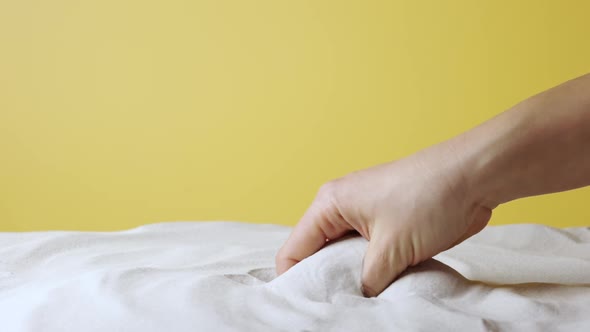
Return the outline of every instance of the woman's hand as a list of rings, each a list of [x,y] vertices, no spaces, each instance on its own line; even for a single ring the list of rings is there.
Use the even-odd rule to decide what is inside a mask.
[[[316,198],[276,257],[277,273],[281,274],[300,261],[320,250],[327,240],[334,240],[351,231],[356,231],[369,241],[362,272],[362,289],[365,296],[377,296],[406,268],[417,264],[459,243],[483,229],[492,215],[490,208],[478,204],[471,193],[468,178],[462,171],[459,160],[448,144],[436,146],[404,159],[353,173],[322,186]]]

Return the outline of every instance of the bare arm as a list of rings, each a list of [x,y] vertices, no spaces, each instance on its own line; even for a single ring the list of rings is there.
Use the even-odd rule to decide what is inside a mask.
[[[463,160],[465,173],[470,175],[471,191],[477,194],[484,204],[491,207],[519,198],[567,190],[582,187],[590,184],[590,73],[525,100],[506,112],[476,128],[451,140],[457,146],[457,153]]]

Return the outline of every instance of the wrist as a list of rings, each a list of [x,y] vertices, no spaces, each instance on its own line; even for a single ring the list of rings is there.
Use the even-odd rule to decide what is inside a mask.
[[[500,171],[497,166],[497,157],[500,153],[489,138],[482,139],[477,137],[479,133],[468,132],[464,134],[454,138],[448,142],[450,149],[454,155],[456,160],[456,171],[460,173],[462,187],[471,204],[478,206],[485,207],[492,210],[501,204],[510,200],[506,197],[510,196],[503,190],[507,187],[502,183],[506,178],[496,174]]]
[[[448,142],[456,154],[458,168],[462,172],[467,193],[475,200],[476,204],[492,209],[503,203],[519,198],[519,194],[517,191],[519,178],[513,160],[517,150],[511,142],[515,135],[518,119],[506,117],[507,113],[502,115],[453,139]]]

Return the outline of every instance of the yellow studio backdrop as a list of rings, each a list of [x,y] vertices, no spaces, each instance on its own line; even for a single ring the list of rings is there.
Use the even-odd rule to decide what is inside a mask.
[[[61,229],[110,230],[127,228],[147,223],[176,220],[235,220],[295,224],[323,182],[362,168],[401,157],[462,132],[504,110],[528,96],[589,71],[590,1],[291,1],[269,0],[65,1],[0,0],[0,231]],[[538,222],[558,226],[588,225],[590,190],[583,190],[526,199],[498,208],[492,223]]]

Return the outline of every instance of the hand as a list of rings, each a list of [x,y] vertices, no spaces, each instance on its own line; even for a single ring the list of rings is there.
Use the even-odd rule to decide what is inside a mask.
[[[461,167],[461,162],[454,152],[450,143],[433,147],[401,160],[359,171],[323,185],[315,199],[277,255],[276,260],[277,274],[281,274],[297,263],[321,249],[327,241],[336,239],[354,230],[369,241],[362,269],[362,291],[365,296],[376,296],[394,281],[397,276],[409,266],[413,266],[461,242],[482,230],[491,217],[491,209],[478,203],[472,193],[473,185]]]

